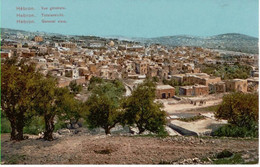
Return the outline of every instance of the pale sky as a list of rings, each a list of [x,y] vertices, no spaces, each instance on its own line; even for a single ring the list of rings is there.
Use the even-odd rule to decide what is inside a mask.
[[[85,35],[108,36],[143,37],[153,37],[179,35],[209,36],[227,33],[239,33],[251,36],[258,37],[258,0],[3,0],[2,2],[1,27],[34,31],[41,31],[59,33],[71,35]],[[68,24],[44,24],[40,22],[42,18],[41,13],[58,14],[63,13]],[[16,13],[32,13],[36,15],[36,24],[16,24]],[[66,11],[42,11],[40,7],[58,7],[66,7]],[[20,12],[16,10],[16,6],[33,7],[37,10],[31,12]]]

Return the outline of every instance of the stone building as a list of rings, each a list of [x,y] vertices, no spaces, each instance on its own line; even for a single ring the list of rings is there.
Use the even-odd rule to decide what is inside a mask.
[[[216,93],[222,93],[226,92],[226,87],[225,82],[221,82],[223,81],[215,83],[210,83],[209,86],[209,93],[213,94]]]
[[[69,42],[64,42],[63,44],[62,42],[62,47],[68,48],[72,48],[70,49],[75,48],[76,48],[77,45],[75,43]]]
[[[208,86],[202,85],[196,85],[192,86],[183,86],[179,88],[179,93],[180,95],[189,96],[200,96],[207,95],[209,94],[209,90]]]
[[[191,73],[194,68],[194,64],[183,64],[182,68],[183,72],[187,73]]]
[[[175,88],[169,85],[157,85],[156,90],[156,98],[159,99],[172,98],[175,94]]]
[[[209,76],[208,74],[204,73],[195,73],[193,74],[186,74],[183,78],[183,82],[191,84],[198,84],[208,86],[208,84],[213,84],[221,81],[221,78],[219,77]]]
[[[231,91],[232,93],[232,91],[247,92],[247,80],[239,79],[232,79],[234,80],[229,80],[225,81],[226,87],[226,91]]]
[[[180,74],[176,75],[172,75],[171,78],[172,79],[179,83],[180,84],[184,83],[183,82],[183,80],[184,74]]]
[[[26,53],[28,52],[22,52],[21,55],[21,57],[26,58],[28,58],[35,57],[36,53],[34,52]]]
[[[208,86],[209,84],[213,84],[221,82],[221,78],[219,77],[210,76],[209,78],[204,78],[202,81],[202,85],[204,85]]]
[[[179,87],[179,95],[190,96],[194,95],[193,94],[193,87],[191,86],[183,86]]]
[[[193,95],[196,96],[202,96],[210,94],[209,93],[208,86],[202,85],[194,85],[193,88]]]
[[[97,72],[97,65],[93,64],[89,64],[88,67],[89,65],[89,70],[91,74],[96,74]]]
[[[8,58],[10,58],[12,54],[11,51],[1,51],[1,59]]]
[[[39,36],[35,36],[34,39],[35,42],[43,42],[43,37]]]
[[[180,73],[179,72],[177,68],[177,66],[169,66],[169,74],[172,75]]]
[[[168,79],[168,71],[164,69],[159,69],[158,72],[158,77],[162,79]]]
[[[247,91],[250,92],[258,92],[259,88],[259,78],[258,77],[254,77],[252,78],[248,78],[247,80],[248,86]]]
[[[82,85],[86,83],[85,77],[80,77],[76,79],[69,78],[65,77],[58,77],[58,87],[64,87],[69,86],[69,84],[73,81],[77,81],[75,82],[79,85]]]
[[[136,72],[137,74],[141,74],[142,75],[147,74],[148,68],[147,67],[147,63],[143,62],[138,62],[136,63],[135,64]]]
[[[67,65],[65,68],[65,77],[69,77],[74,78],[74,79],[79,77],[79,69],[78,68]]]
[[[156,77],[158,73],[158,69],[154,66],[149,66],[147,76],[153,78],[151,77]]]
[[[79,70],[79,76],[84,76],[89,74],[90,73],[87,67],[80,67]]]
[[[126,48],[128,49],[126,50],[131,51],[138,52],[141,53],[139,52],[144,53],[145,49],[143,46],[139,45],[134,45]]]

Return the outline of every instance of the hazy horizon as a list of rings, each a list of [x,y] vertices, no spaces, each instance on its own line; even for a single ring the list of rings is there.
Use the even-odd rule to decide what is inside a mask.
[[[221,35],[232,34],[236,34],[248,36],[254,38],[259,38],[257,37],[256,37],[244,34],[238,33],[229,33],[219,34],[208,36],[203,37],[203,36],[190,35],[184,34],[175,35],[167,36],[148,37],[130,37],[119,35],[114,35],[102,36],[90,35],[70,34],[56,33],[52,32],[38,31],[23,30],[19,29],[14,29],[12,28],[0,27],[4,29],[9,29],[19,31],[23,31],[35,33],[44,33],[57,34],[67,36],[92,36],[104,38],[121,38],[119,37],[126,38],[133,38],[131,39],[140,38],[148,39],[151,38],[158,38],[162,37],[162,38],[166,37],[183,36],[191,37],[204,38],[216,36]]]
[[[67,35],[80,35],[89,36],[110,37],[143,38],[151,38],[183,35],[199,37],[208,37],[222,34],[233,33],[237,33],[258,38],[258,9],[258,0],[168,0],[88,0],[19,0],[9,0],[7,1],[2,1],[2,6],[1,27],[28,31],[53,33],[57,33]],[[63,13],[68,24],[45,24],[41,23],[31,24],[16,24],[17,19],[16,14],[21,13],[31,13],[27,11],[20,12],[16,10],[16,6],[33,7],[40,10],[34,11],[35,15],[41,20],[41,13],[46,13],[39,9],[44,6],[48,7],[55,6],[66,7],[65,11],[54,11],[48,13]]]

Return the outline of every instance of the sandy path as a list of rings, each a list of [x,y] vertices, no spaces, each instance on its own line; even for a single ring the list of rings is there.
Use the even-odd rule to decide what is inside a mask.
[[[218,99],[216,100],[210,100],[206,102],[206,104],[200,106],[197,104],[196,106],[192,104],[187,103],[185,104],[173,104],[169,105],[168,102],[164,102],[164,110],[166,111],[170,114],[177,113],[183,111],[203,108],[207,107],[214,106],[221,103],[222,101],[222,99]]]

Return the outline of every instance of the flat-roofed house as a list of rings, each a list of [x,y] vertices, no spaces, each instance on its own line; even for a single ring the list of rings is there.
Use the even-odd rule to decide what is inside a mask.
[[[247,92],[247,80],[239,79],[232,79],[234,80],[229,80],[225,81],[226,86],[226,90],[228,91],[232,91],[231,92],[233,91],[246,92]]]
[[[221,81],[221,82],[214,83],[210,83],[209,86],[209,92],[213,94],[214,93],[222,93],[226,92],[226,87],[225,82]]]
[[[192,86],[185,86],[179,87],[179,93],[180,95],[189,96],[202,96],[207,95],[209,94],[209,90],[208,86],[202,85],[196,85]]]
[[[175,88],[169,85],[157,85],[156,90],[156,98],[159,99],[172,98],[175,94]]]

